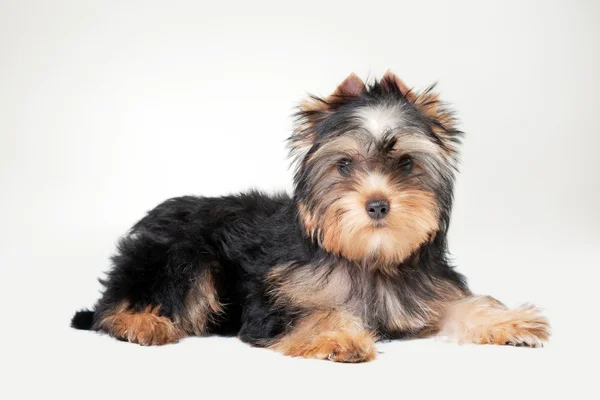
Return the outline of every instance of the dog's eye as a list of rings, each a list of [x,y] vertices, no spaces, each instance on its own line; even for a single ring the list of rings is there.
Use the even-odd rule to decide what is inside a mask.
[[[398,167],[405,172],[409,172],[411,171],[413,166],[413,162],[412,157],[408,156],[404,156],[402,157],[401,157],[398,163]]]
[[[351,170],[352,161],[348,158],[343,158],[337,162],[337,168],[340,174],[344,176],[348,176],[350,174]]]

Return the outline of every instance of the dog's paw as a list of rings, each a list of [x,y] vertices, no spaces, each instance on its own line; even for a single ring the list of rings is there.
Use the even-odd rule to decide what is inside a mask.
[[[139,344],[143,346],[147,346],[162,345],[170,343],[174,343],[184,336],[182,331],[174,325],[172,321],[166,317],[158,315],[158,308],[148,307],[144,312],[135,312],[127,310],[124,305],[113,313],[106,316],[101,320],[100,325],[102,330],[121,340]]]
[[[287,347],[283,352],[287,355],[298,357],[313,358],[337,362],[350,363],[356,363],[370,361],[374,359],[376,355],[374,337],[368,332],[357,332],[332,331],[321,333],[309,339],[290,345],[289,342]]]
[[[520,347],[541,347],[549,339],[551,332],[549,322],[540,309],[532,305],[525,305],[512,309],[508,309],[503,305],[490,297],[474,297],[459,302],[452,307],[444,321],[441,332],[442,335],[461,343],[509,345]]]
[[[492,330],[492,338],[496,344],[503,344],[521,347],[543,347],[544,342],[548,340],[551,334],[550,324],[548,320],[543,314],[541,310],[532,305],[524,305],[514,309],[506,310],[506,316],[507,320],[500,323]],[[498,343],[504,339],[504,343]]]
[[[334,362],[355,363],[370,361],[374,359],[376,354],[374,341],[370,335],[366,333],[356,333],[352,334],[346,333],[333,333],[331,339],[325,338],[320,339],[322,343],[316,354],[318,357],[323,359],[325,354],[327,354],[326,359]]]

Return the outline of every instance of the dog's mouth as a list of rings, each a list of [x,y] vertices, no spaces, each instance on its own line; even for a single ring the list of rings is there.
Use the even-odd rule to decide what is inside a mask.
[[[384,220],[379,220],[371,222],[371,228],[379,230],[382,229],[387,228],[388,226],[387,222]]]

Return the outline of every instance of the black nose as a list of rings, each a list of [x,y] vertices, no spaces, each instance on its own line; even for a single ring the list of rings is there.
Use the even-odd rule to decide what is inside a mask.
[[[385,217],[389,212],[389,202],[385,200],[381,199],[369,199],[366,204],[366,210],[370,217],[374,219],[381,219]]]

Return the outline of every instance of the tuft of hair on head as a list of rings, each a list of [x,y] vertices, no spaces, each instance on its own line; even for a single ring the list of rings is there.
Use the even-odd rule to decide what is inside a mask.
[[[403,99],[414,106],[421,114],[439,143],[453,159],[457,159],[462,132],[456,129],[456,120],[454,114],[439,98],[439,94],[434,92],[435,84],[420,92],[415,91],[407,85],[395,74],[388,69],[379,81],[375,79],[367,84],[353,72],[327,97],[321,97],[310,95],[299,104],[295,117],[295,125],[293,133],[288,139],[289,156],[292,160],[293,165],[299,166],[312,147],[317,137],[317,129],[319,125],[337,110],[344,105],[361,99],[376,96],[395,96]]]

